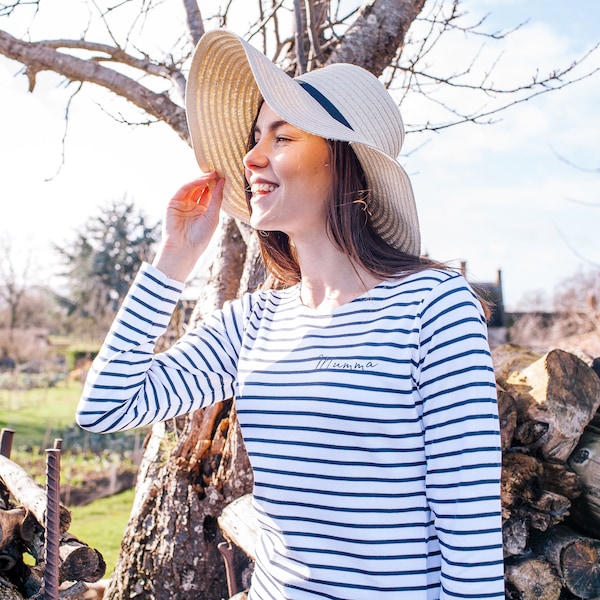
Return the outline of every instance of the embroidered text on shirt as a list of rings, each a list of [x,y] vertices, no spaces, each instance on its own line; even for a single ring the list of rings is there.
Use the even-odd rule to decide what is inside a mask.
[[[321,355],[318,360],[316,370],[328,369],[362,371],[370,370],[376,367],[378,363],[372,361],[350,360],[332,358],[328,358]]]

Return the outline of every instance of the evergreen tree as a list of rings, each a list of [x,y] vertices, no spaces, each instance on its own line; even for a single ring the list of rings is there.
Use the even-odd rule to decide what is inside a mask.
[[[112,319],[143,261],[150,261],[160,234],[160,224],[150,225],[145,215],[135,207],[134,202],[124,199],[111,202],[96,215],[91,216],[76,235],[74,240],[56,248],[65,267],[61,274],[65,280],[65,292],[60,295],[60,301],[73,319],[87,321],[105,329],[105,322]]]

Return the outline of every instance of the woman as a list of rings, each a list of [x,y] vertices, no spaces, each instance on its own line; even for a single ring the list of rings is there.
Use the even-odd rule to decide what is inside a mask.
[[[91,431],[106,432],[147,425],[235,396],[238,416],[255,475],[254,502],[261,528],[255,572],[249,596],[251,600],[308,599],[407,600],[504,598],[499,482],[501,457],[494,379],[481,306],[461,275],[418,256],[420,248],[418,221],[410,181],[397,160],[404,134],[398,108],[380,82],[366,71],[353,65],[334,65],[291,79],[259,52],[230,32],[207,32],[195,52],[185,101],[196,158],[205,174],[176,192],[167,209],[164,239],[152,267],[144,264],[93,366],[78,411],[78,424]],[[153,355],[155,340],[164,332],[185,280],[215,231],[220,207],[259,230],[264,260],[277,286],[238,299],[208,318],[165,353]]]

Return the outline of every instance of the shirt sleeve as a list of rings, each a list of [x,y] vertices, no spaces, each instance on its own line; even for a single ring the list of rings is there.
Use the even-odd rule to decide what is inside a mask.
[[[157,339],[165,332],[184,285],[167,277],[151,265],[144,264],[122,304],[110,330],[89,372],[77,410],[76,421],[82,428],[99,433],[105,433],[138,427],[172,418],[233,396],[234,384],[237,373],[237,358],[241,341],[240,328],[237,322],[239,303],[231,303],[228,308],[208,316],[200,326],[186,334],[166,352],[154,354]]]
[[[441,599],[504,599],[503,560],[500,483],[501,465],[501,449],[495,379],[488,343],[485,319],[479,302],[461,275],[446,280],[434,288],[421,313],[421,347],[418,384],[423,400],[423,419],[427,468],[426,490],[442,555]]]

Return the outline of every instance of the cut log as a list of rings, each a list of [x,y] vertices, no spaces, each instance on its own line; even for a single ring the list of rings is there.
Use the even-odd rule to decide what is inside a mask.
[[[522,517],[511,517],[503,522],[503,548],[505,557],[518,556],[525,553],[529,540],[529,526],[527,520]]]
[[[74,581],[95,582],[102,578],[106,571],[106,565],[102,554],[97,550],[89,546],[69,533],[61,534],[59,546],[59,579],[61,583],[65,581]],[[44,530],[36,521],[31,533],[23,542],[28,551],[38,564],[43,564],[45,559]]]
[[[569,464],[578,475],[582,483],[583,491],[573,508],[573,517],[579,527],[590,535],[600,537],[600,431],[595,425],[586,428],[575,450],[569,459]]]
[[[492,358],[496,379],[500,387],[506,389],[506,381],[513,373],[524,369],[541,358],[542,354],[533,351],[527,348],[511,344],[504,344],[492,350]]]
[[[24,600],[24,597],[13,584],[7,581],[0,577],[0,600]]]
[[[498,400],[498,409],[500,426],[501,440],[501,445],[503,452],[511,446],[517,424],[517,412],[515,400],[508,392],[498,386],[497,392]]]
[[[255,512],[252,506],[252,495],[248,494],[237,499],[224,508],[221,515],[218,519],[218,523],[225,537],[245,552],[250,558],[254,560],[256,555],[256,545],[259,529]]]
[[[59,595],[59,600],[86,600],[90,598],[101,598],[101,596],[90,594],[90,590],[86,584],[80,581],[69,585],[65,588],[60,590]]]
[[[22,588],[26,597],[34,597],[39,594],[44,582],[44,565],[25,565],[25,573]]]
[[[25,547],[38,564],[43,564],[45,560],[44,529],[31,512],[22,507],[6,510],[0,508],[0,570],[9,570],[18,562],[22,563],[22,552]],[[106,565],[101,553],[87,545],[69,533],[65,533],[60,535],[60,541],[58,549],[60,558],[59,573],[59,581],[76,581],[95,582],[101,579],[106,571]],[[18,548],[18,555],[13,556],[12,548],[16,543]]]
[[[31,512],[40,524],[45,523],[45,515],[47,502],[45,489],[40,486],[18,465],[4,456],[0,455],[0,478],[8,490],[17,501],[21,505]],[[61,505],[60,510],[60,529],[61,533],[65,533],[69,528],[71,521],[71,513],[65,506]]]
[[[529,421],[548,424],[547,430],[536,443],[539,455],[545,459],[566,462],[580,438],[585,428],[591,421],[600,405],[600,379],[593,370],[575,355],[561,350],[552,350],[523,369],[512,372],[501,385],[516,401],[519,425]]]
[[[514,510],[536,501],[540,498],[543,492],[543,466],[540,460],[535,457],[519,452],[512,451],[503,454],[502,461],[501,493],[504,518],[509,518]]]
[[[550,491],[560,494],[569,499],[573,503],[576,499],[580,497],[583,491],[583,484],[581,479],[577,473],[567,464],[550,462],[544,462],[543,465],[545,488]]]
[[[537,534],[532,537],[531,545],[533,550],[543,556],[554,566],[561,578],[565,587],[578,598],[586,599],[594,599],[600,596],[600,540],[582,536],[570,528],[564,525],[559,525],[542,534]]]
[[[559,600],[563,586],[553,565],[541,558],[529,557],[509,562],[506,566],[505,577],[507,592],[507,597],[519,600]]]
[[[21,538],[21,526],[25,518],[26,510],[23,508],[17,508],[6,510],[0,508],[0,552],[8,545],[15,540]]]
[[[502,512],[504,520],[515,519],[525,521],[532,528],[543,531],[565,519],[569,514],[571,503],[569,499],[562,495],[545,489],[544,472],[544,465],[540,460],[533,456],[518,452],[512,451],[504,453],[501,482]]]
[[[61,582],[70,581],[96,582],[102,578],[106,571],[106,565],[103,557],[101,553],[85,544],[73,536],[67,535],[61,538],[59,550],[61,560],[59,570],[59,578]]]
[[[549,427],[548,423],[530,420],[520,423],[515,429],[513,440],[514,446],[521,448],[530,452],[535,452],[544,443]]]
[[[531,528],[540,531],[545,531],[563,521],[570,513],[571,503],[566,497],[547,490],[544,490],[539,498],[532,502],[528,508],[527,512],[530,518]]]

